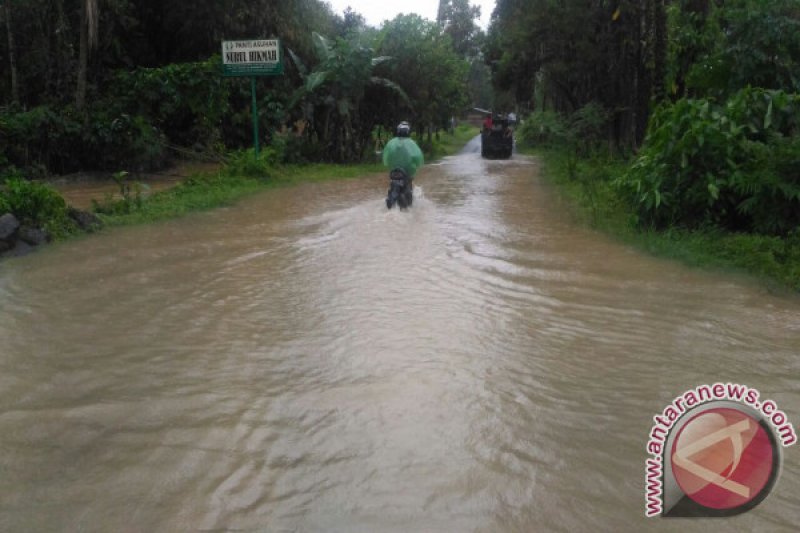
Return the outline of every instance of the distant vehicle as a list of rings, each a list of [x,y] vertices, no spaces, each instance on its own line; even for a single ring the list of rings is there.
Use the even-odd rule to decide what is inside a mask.
[[[501,158],[506,159],[511,157],[513,150],[513,131],[511,127],[515,120],[511,120],[508,115],[495,114],[492,118],[491,122],[491,126],[486,125],[482,128],[481,135],[481,156],[484,158]]]

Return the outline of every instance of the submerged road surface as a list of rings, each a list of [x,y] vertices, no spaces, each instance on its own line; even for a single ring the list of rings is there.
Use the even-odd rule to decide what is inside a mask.
[[[777,489],[754,510],[728,522],[644,519],[645,445],[655,416],[677,395],[697,385],[719,381],[749,384],[777,402],[795,424],[800,423],[800,298],[771,294],[746,280],[700,272],[642,254],[575,224],[555,194],[540,180],[536,161],[519,155],[508,161],[483,161],[474,150],[426,167],[418,177],[415,204],[408,212],[384,209],[385,175],[269,191],[235,206],[156,225],[113,230],[0,264],[0,531],[442,531],[550,531],[735,530],[792,531],[800,518],[800,448],[787,448]]]

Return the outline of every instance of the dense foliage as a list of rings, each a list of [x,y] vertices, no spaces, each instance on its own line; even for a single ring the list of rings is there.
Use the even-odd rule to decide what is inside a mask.
[[[368,152],[376,124],[391,128],[402,116],[421,129],[435,130],[468,107],[469,82],[486,90],[486,70],[476,69],[469,78],[470,64],[477,63],[482,34],[473,21],[480,13],[465,0],[442,0],[438,22],[398,18],[379,29],[368,27],[360,15],[349,9],[339,16],[320,0],[203,2],[136,0],[8,0],[0,10],[4,38],[0,42],[0,172],[12,165],[23,169],[28,177],[86,169],[139,170],[160,166],[176,151],[190,150],[216,154],[250,145],[250,83],[246,78],[221,78],[219,52],[221,40],[279,36],[285,48],[285,76],[257,80],[261,144],[279,144],[286,161],[357,161]]]
[[[494,80],[498,89],[509,91],[517,105],[524,111],[530,109],[549,110],[569,114],[593,102],[605,108],[611,116],[604,135],[618,145],[634,145],[640,142],[645,132],[651,98],[658,97],[663,90],[664,66],[666,54],[666,17],[663,0],[622,0],[614,3],[601,0],[555,2],[548,0],[498,0],[492,19],[486,47],[487,57],[494,71]]]
[[[23,112],[0,111],[0,145],[10,162],[25,169],[28,177],[41,177],[49,171],[61,173],[75,171],[82,168],[95,169],[110,169],[124,167],[138,170],[157,167],[163,161],[165,140],[162,133],[154,127],[145,117],[122,112],[116,113],[101,103],[92,103],[84,113],[77,111],[72,104],[63,107],[39,106]]]
[[[599,225],[624,235],[632,227],[647,248],[702,264],[732,265],[767,275],[800,289],[800,0],[650,0],[610,2],[596,1],[498,0],[487,43],[497,89],[507,93],[520,109],[531,109],[517,136],[521,145],[556,149],[546,153],[553,173]]]
[[[565,146],[582,155],[587,155],[598,148],[605,139],[605,133],[609,120],[609,114],[601,105],[592,102],[568,115],[551,111],[536,111],[530,114],[517,133],[518,139],[523,145],[552,147]]]
[[[660,227],[675,225],[692,228],[713,224],[733,231],[754,231],[773,234],[786,234],[800,223],[800,96],[760,89],[744,89],[722,103],[701,99],[683,99],[658,111],[653,117],[644,149],[630,171],[620,182],[635,199],[642,221]]]
[[[747,86],[779,89],[795,93],[800,92],[800,3],[796,0],[729,0],[722,2],[680,0],[669,5],[670,39],[667,85],[673,98],[710,96],[724,98]]]
[[[670,72],[667,79],[674,100],[663,104],[653,116],[643,150],[631,169],[620,181],[621,186],[634,203],[640,223],[661,228],[676,226],[688,228],[712,227],[774,235],[787,235],[800,224],[800,95],[800,3],[796,0],[731,0],[725,4],[707,3],[702,8],[679,1],[669,9],[675,36],[670,54]]]
[[[519,132],[520,142],[531,145],[566,146],[579,155],[592,155],[607,138],[619,148],[631,147],[639,153],[630,169],[617,180],[620,192],[631,204],[641,225],[658,228],[678,227],[691,229],[715,227],[731,231],[786,235],[800,224],[800,54],[800,2],[796,0],[729,0],[725,2],[702,0],[619,2],[572,2],[500,0],[495,11],[488,46],[495,63],[496,81],[501,88],[510,88],[536,109]]]

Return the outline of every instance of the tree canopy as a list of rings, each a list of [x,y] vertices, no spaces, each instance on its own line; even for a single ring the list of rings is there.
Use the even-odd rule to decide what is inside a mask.
[[[644,137],[650,100],[660,89],[658,79],[663,76],[664,60],[666,52],[664,3],[660,0],[622,0],[616,3],[601,0],[554,2],[547,0],[498,0],[492,17],[486,48],[487,61],[492,66],[496,87],[510,91],[523,109],[532,109],[537,105],[566,113],[573,112],[592,102],[599,103],[612,112],[611,136],[618,143],[636,144]]]
[[[138,161],[130,161],[143,146],[179,146],[208,149],[234,148],[248,145],[249,83],[242,79],[220,79],[218,66],[221,40],[279,37],[289,57],[284,76],[258,80],[261,132],[271,142],[278,130],[295,129],[299,121],[306,125],[296,132],[308,146],[302,148],[304,160],[352,161],[363,155],[375,125],[391,126],[401,118],[411,120],[421,131],[438,129],[469,106],[468,74],[478,48],[479,36],[474,20],[479,11],[464,0],[446,2],[446,17],[441,24],[412,16],[398,18],[379,29],[368,26],[361,15],[349,8],[339,16],[322,0],[235,0],[206,2],[138,0],[7,0],[0,13],[5,39],[0,39],[0,126],[0,169],[11,164],[60,172],[95,166],[105,167],[158,164],[163,158],[155,148]],[[93,157],[99,150],[109,157]]]

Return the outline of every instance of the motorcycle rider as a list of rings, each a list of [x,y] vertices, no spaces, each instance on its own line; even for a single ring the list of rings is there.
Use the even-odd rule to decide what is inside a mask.
[[[383,150],[383,164],[391,170],[399,168],[405,172],[409,179],[409,186],[413,191],[413,179],[418,169],[423,165],[424,161],[423,154],[419,147],[410,137],[411,127],[407,121],[403,121],[396,127],[396,136],[387,143]]]

